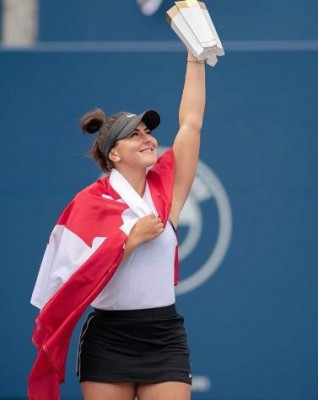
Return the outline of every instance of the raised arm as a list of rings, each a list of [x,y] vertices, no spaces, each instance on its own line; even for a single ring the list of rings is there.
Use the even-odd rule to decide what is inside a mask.
[[[200,136],[205,106],[205,65],[203,61],[199,61],[190,53],[188,53],[185,81],[179,111],[179,130],[174,140],[173,149],[175,157],[175,178],[173,200],[171,210],[170,217],[175,226],[177,226],[180,213],[188,195],[195,175],[197,163],[199,155],[200,140]]]

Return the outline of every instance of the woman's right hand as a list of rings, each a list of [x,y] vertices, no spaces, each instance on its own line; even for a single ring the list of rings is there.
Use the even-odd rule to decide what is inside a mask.
[[[155,215],[151,214],[142,218],[140,218],[131,231],[129,237],[135,244],[137,246],[148,241],[152,240],[158,236],[163,232],[164,228],[161,218],[155,216]]]
[[[154,239],[161,234],[164,230],[164,226],[160,217],[156,217],[156,216],[152,214],[141,218],[138,220],[132,229],[128,237],[125,245],[125,249],[124,253],[123,260],[127,258],[135,248],[142,244],[150,241]]]

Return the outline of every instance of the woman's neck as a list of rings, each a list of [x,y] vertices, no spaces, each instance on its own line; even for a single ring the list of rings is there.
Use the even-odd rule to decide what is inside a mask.
[[[146,170],[142,169],[138,170],[134,169],[126,170],[122,170],[118,168],[118,172],[125,178],[138,194],[142,197],[144,194],[146,182]]]

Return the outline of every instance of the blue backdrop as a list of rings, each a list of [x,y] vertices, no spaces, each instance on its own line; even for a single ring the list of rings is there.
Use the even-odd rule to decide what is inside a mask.
[[[192,356],[193,373],[195,377],[193,399],[303,400],[318,399],[317,245],[318,233],[317,103],[318,31],[317,22],[318,4],[315,0],[244,1],[230,0],[220,2],[206,1],[228,53],[214,69],[207,68],[207,106],[202,138],[201,162],[207,170],[201,169],[196,191],[191,194],[192,205],[180,228],[181,243],[198,225],[196,246],[183,257],[181,279],[188,278],[201,268],[213,252],[220,233],[222,218],[218,205],[219,190],[208,180],[212,171],[218,179],[230,206],[227,214],[228,242],[216,268],[201,284],[177,297],[179,309],[185,316]],[[142,15],[134,1],[123,0],[117,2],[70,0],[61,6],[47,0],[42,0],[40,10],[40,47],[32,50],[0,50],[1,124],[1,206],[2,236],[1,265],[2,319],[0,336],[2,347],[0,362],[0,397],[24,396],[27,376],[36,354],[30,340],[37,311],[28,303],[49,234],[61,211],[75,193],[98,177],[98,167],[85,156],[91,141],[81,135],[78,121],[83,112],[100,106],[108,114],[121,110],[140,112],[147,108],[155,108],[161,113],[163,121],[156,135],[162,146],[169,146],[177,129],[177,114],[184,76],[185,52],[176,43],[176,37],[164,20],[164,12],[172,3],[165,2],[157,14],[147,18]],[[77,331],[68,357],[67,382],[63,387],[64,396],[79,397],[80,393],[75,374]],[[247,51],[249,40],[267,41],[269,49],[258,51]],[[174,50],[158,50],[158,41],[170,41]],[[122,51],[111,50],[112,41],[124,41],[125,47]],[[298,52],[286,46],[302,39]],[[90,41],[89,46],[77,45],[75,41]],[[154,42],[152,50],[144,41]],[[108,43],[103,50],[100,41]],[[278,42],[281,50],[274,49]],[[312,51],[303,50],[310,45]]]

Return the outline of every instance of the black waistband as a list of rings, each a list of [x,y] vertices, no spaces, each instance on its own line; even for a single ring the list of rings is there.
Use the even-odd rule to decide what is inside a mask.
[[[173,317],[177,315],[175,304],[170,305],[162,307],[145,309],[129,310],[106,310],[94,309],[95,315],[106,318],[116,318],[133,319],[156,318],[168,318]]]

